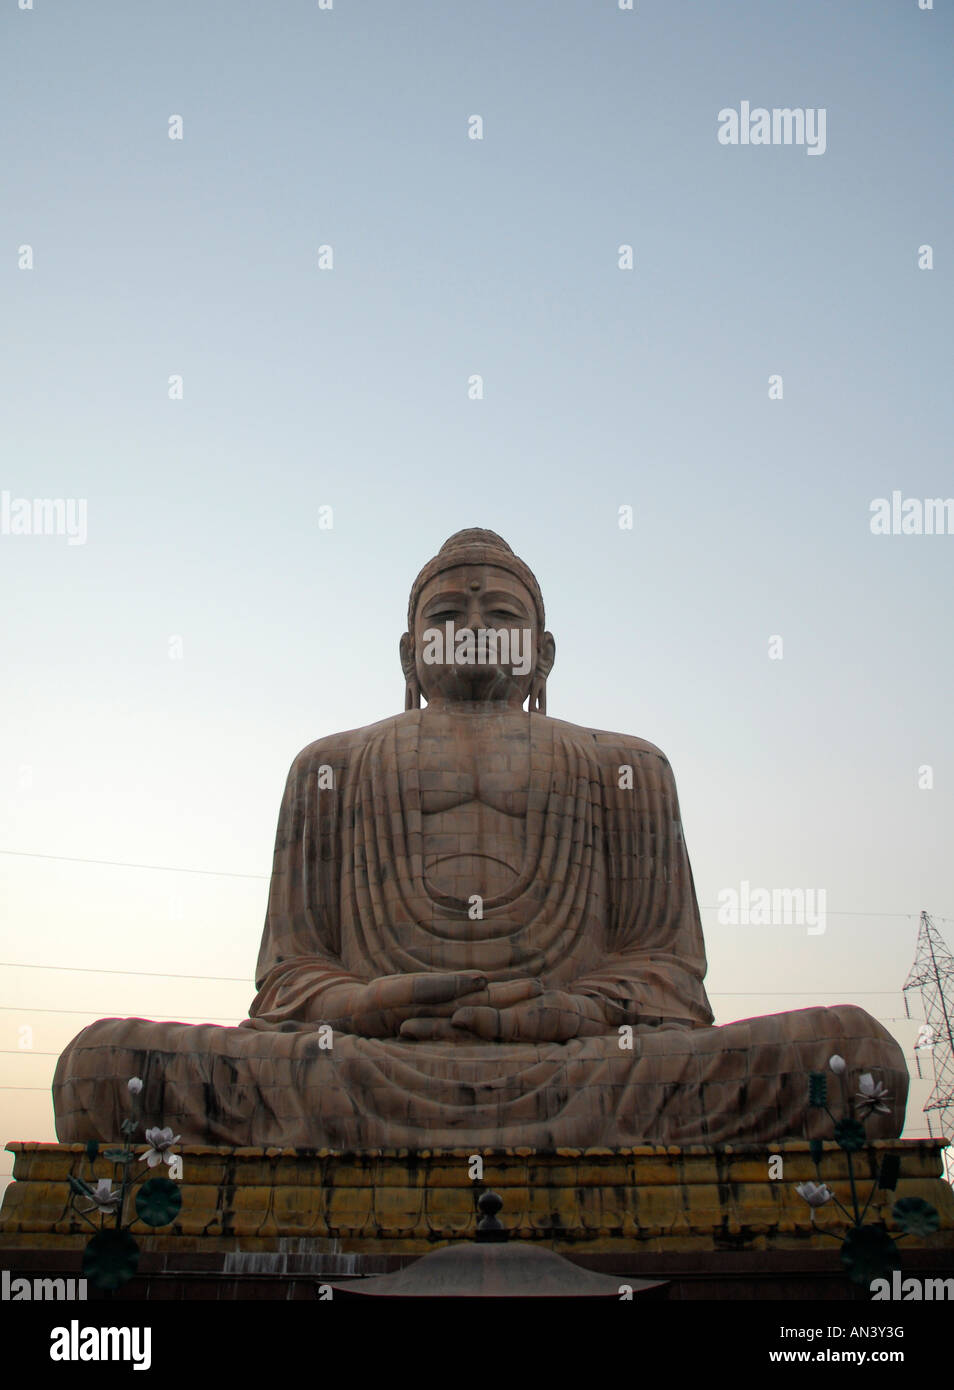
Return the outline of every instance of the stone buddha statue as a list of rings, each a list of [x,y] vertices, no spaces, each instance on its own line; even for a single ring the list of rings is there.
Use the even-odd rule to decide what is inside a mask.
[[[882,1025],[854,1005],[806,1009],[715,1026],[703,984],[707,961],[671,766],[658,748],[640,738],[576,726],[546,714],[546,683],[556,653],[535,575],[494,532],[472,529],[454,534],[414,580],[401,649],[407,708],[373,725],[320,739],[298,755],[290,771],[279,817],[268,909],[249,1018],[239,1028],[106,1018],[85,1029],[62,1054],[53,1084],[59,1140],[117,1139],[127,1106],[127,1078],[143,1078],[143,1113],[189,1142],[336,1148],[700,1144],[831,1136],[825,1113],[807,1108],[807,1075],[837,1053],[847,1060],[846,1086],[868,1071],[889,1090],[890,1102],[868,1121],[870,1138],[894,1138],[902,1128],[908,1078],[901,1048]]]

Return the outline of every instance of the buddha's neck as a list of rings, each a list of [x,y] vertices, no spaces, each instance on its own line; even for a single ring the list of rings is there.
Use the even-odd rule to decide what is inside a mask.
[[[511,699],[458,700],[435,696],[433,700],[427,701],[425,708],[433,712],[467,715],[478,715],[482,713],[521,712],[523,708],[523,702],[517,695]]]

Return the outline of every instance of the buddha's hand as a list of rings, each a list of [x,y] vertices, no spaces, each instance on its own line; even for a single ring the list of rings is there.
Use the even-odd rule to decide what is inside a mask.
[[[546,989],[540,980],[519,980],[489,985],[486,989],[469,997],[447,1017],[416,1019],[402,1026],[402,1035],[423,1039],[460,1041],[469,1037],[496,1042],[536,1042],[563,1043],[580,1036],[595,1036],[609,1033],[612,1025],[609,1007],[596,997]]]
[[[452,973],[422,972],[380,977],[365,984],[333,985],[322,998],[323,1021],[340,1031],[370,1038],[395,1037],[404,1034],[403,1027],[409,1020],[430,1019],[452,1014],[463,998],[473,996],[487,988],[487,978],[477,971]]]

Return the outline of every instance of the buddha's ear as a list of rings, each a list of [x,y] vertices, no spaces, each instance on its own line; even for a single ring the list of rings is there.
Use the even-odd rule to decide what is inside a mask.
[[[531,685],[529,711],[546,714],[546,682],[555,660],[555,641],[551,632],[545,631],[539,643],[537,661]]]
[[[405,678],[406,685],[405,700],[405,710],[419,709],[421,704],[421,694],[416,669],[416,664],[414,650],[414,640],[411,632],[405,632],[401,637],[399,646],[401,663]]]

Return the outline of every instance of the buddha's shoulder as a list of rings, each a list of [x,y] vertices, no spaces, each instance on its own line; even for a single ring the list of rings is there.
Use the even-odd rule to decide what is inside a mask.
[[[648,740],[629,734],[581,726],[556,719],[548,719],[548,723],[554,725],[556,732],[588,743],[592,741],[597,757],[609,763],[622,756],[637,759],[643,763],[660,765],[672,772],[669,760],[660,748]]]
[[[341,767],[346,764],[372,742],[392,734],[398,737],[413,737],[413,731],[420,719],[420,710],[406,711],[371,724],[321,737],[302,749],[292,764],[292,771],[307,772],[324,765]]]

